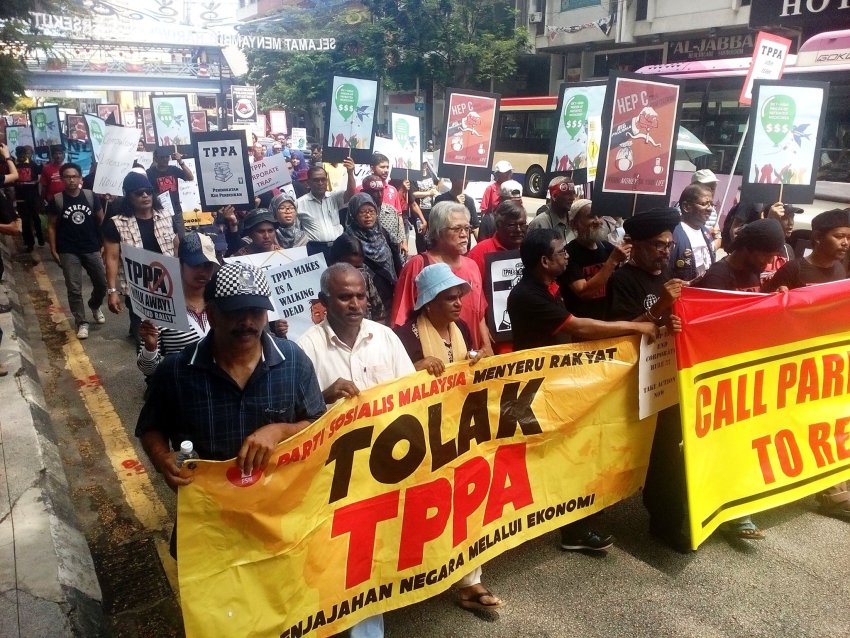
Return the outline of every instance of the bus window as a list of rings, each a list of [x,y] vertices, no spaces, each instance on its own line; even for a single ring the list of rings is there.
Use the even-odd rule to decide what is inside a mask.
[[[502,140],[517,140],[525,137],[528,113],[509,112],[500,114],[500,122],[498,132],[498,138]]]

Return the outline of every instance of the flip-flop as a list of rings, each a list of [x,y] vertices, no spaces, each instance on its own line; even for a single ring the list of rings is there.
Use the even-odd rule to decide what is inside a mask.
[[[765,533],[760,529],[756,527],[750,528],[742,528],[735,530],[734,534],[739,538],[749,540],[761,540],[765,538]]]
[[[464,609],[473,610],[491,610],[500,609],[504,607],[506,603],[497,597],[485,588],[484,591],[475,593],[471,598],[464,598],[458,595],[457,600],[457,604]],[[488,597],[497,602],[489,604],[484,603],[482,599]]]

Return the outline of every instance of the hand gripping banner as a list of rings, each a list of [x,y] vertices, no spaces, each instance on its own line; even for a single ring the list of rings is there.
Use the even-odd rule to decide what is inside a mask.
[[[724,292],[686,288],[676,308],[685,325],[677,337],[679,384],[692,545],[696,549],[721,523],[797,500],[850,479],[850,280],[769,295]]]
[[[485,359],[472,368],[466,361],[450,365],[439,379],[422,372],[371,389],[339,403],[300,434],[280,444],[268,469],[243,477],[233,462],[198,462],[193,483],[179,490],[178,536],[180,593],[187,637],[331,636],[364,618],[414,603],[444,591],[477,566],[525,541],[603,509],[636,492],[644,483],[655,419],[637,420],[637,338],[608,340],[526,351]]]

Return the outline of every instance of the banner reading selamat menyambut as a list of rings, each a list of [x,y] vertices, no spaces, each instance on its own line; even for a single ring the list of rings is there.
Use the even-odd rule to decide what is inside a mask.
[[[680,395],[689,501],[692,547],[697,548],[721,523],[803,498],[850,478],[850,281],[845,280],[771,295],[721,292],[686,288],[676,309],[686,327],[677,337]]]
[[[654,417],[639,422],[637,396],[637,339],[611,340],[521,352],[485,359],[473,368],[464,362],[450,365],[439,379],[422,372],[367,391],[336,406],[299,435],[281,444],[267,471],[244,478],[232,462],[199,462],[191,485],[180,489],[178,534],[180,591],[187,637],[330,636],[363,618],[420,601],[443,591],[475,567],[532,538],[600,510],[634,493],[643,485],[654,429]]]

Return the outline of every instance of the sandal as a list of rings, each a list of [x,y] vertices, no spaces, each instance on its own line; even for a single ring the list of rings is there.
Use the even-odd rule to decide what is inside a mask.
[[[726,531],[730,534],[745,540],[761,540],[765,538],[765,533],[760,528],[759,529],[749,517],[747,517],[727,522]]]
[[[457,604],[462,608],[469,610],[492,610],[504,608],[505,604],[504,601],[492,594],[488,589],[484,588],[483,591],[476,592],[469,598],[465,598],[458,593]],[[494,602],[488,603],[484,602],[485,597],[490,599]]]

